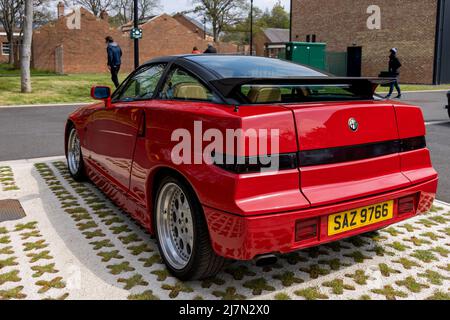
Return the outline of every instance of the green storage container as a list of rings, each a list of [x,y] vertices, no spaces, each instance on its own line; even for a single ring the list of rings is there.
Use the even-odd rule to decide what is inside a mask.
[[[287,42],[286,45],[286,60],[292,61],[298,63],[313,67],[322,70],[326,70],[326,43],[297,42]]]

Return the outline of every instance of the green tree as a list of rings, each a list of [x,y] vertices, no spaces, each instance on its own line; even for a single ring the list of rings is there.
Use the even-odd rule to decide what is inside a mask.
[[[248,15],[243,19],[234,24],[226,26],[223,31],[224,33],[221,40],[228,42],[232,42],[244,44],[249,44],[250,20],[250,12],[248,12]],[[254,6],[253,12],[254,33],[258,32],[262,26],[260,24],[262,17],[264,13],[260,8]]]
[[[277,28],[288,29],[290,20],[289,14],[281,4],[280,2],[277,2],[270,11],[268,10],[265,11],[260,20],[259,23],[261,27]]]
[[[263,28],[278,28],[287,29],[289,28],[290,20],[289,14],[278,1],[271,9],[267,9],[264,11],[257,7],[254,7],[253,12],[253,30],[254,34],[260,33]],[[248,12],[247,16],[243,19],[235,23],[224,28],[224,33],[223,40],[244,44],[249,44],[250,30],[250,12]]]
[[[225,29],[227,25],[233,25],[241,21],[247,10],[248,4],[248,0],[193,0],[193,3],[197,6],[191,11],[206,18],[206,21],[210,23],[212,29],[214,41],[218,41],[220,35]]]

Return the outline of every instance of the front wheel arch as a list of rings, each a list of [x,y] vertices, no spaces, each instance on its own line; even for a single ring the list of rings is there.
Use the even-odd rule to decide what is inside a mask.
[[[67,158],[67,145],[70,132],[71,129],[76,127],[73,121],[69,119],[70,120],[67,120],[65,128],[64,141],[64,147],[65,155]]]
[[[87,178],[83,157],[81,150],[81,144],[78,131],[72,122],[68,122],[66,126],[65,141],[65,152],[68,170],[70,174],[75,181],[85,181]],[[75,143],[76,148],[75,157],[73,151],[75,149],[69,150],[69,142],[71,145]],[[73,146],[70,147],[73,148]]]

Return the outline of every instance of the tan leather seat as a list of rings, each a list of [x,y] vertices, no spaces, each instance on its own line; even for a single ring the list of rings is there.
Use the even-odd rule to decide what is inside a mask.
[[[207,93],[205,89],[202,85],[193,83],[179,83],[181,84],[177,84],[174,88],[174,98],[184,99],[201,100],[207,100]]]
[[[308,90],[306,88],[300,87],[299,89],[298,87],[299,93],[300,95],[301,93],[303,97],[308,97],[310,94]]]
[[[251,103],[281,102],[281,92],[280,88],[276,88],[266,87],[260,88],[252,87],[247,96]]]

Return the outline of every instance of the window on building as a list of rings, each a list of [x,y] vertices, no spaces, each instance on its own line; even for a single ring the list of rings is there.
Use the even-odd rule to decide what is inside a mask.
[[[306,42],[310,42],[311,40],[311,35],[308,34],[306,37]]]
[[[316,41],[316,35],[314,34],[313,33],[311,42],[315,43]]]
[[[7,42],[2,42],[1,49],[1,54],[4,55],[9,55],[10,53],[10,44]]]

